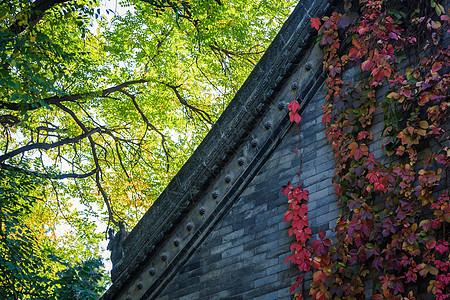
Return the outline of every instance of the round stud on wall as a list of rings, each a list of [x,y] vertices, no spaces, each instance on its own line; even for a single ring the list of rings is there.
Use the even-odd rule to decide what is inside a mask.
[[[291,90],[297,90],[298,86],[298,85],[297,81],[292,81],[291,84]]]
[[[270,121],[266,121],[268,122],[265,122],[264,126],[266,130],[268,130],[272,127],[272,123]]]
[[[131,295],[127,295],[125,299],[127,300],[131,300],[132,299]]]
[[[142,282],[138,282],[137,287],[139,288],[137,289],[142,289],[143,287],[143,283]]]
[[[168,257],[167,253],[163,252],[165,253],[162,253],[161,258],[163,261],[166,261]]]
[[[193,229],[194,225],[192,223],[188,223],[186,226],[186,229],[187,231],[191,231]]]
[[[204,215],[206,213],[206,209],[204,207],[200,207],[199,209],[199,213],[200,215]]]
[[[281,110],[285,109],[286,105],[284,101],[279,101],[281,102],[278,102],[277,106],[279,110]]]
[[[180,245],[180,240],[179,239],[175,239],[173,242],[173,244],[176,248],[177,247]]]
[[[149,269],[149,275],[154,276],[156,273],[155,267],[154,269],[153,267]]]
[[[216,189],[215,191],[212,192],[212,197],[215,199],[218,197],[219,193]]]
[[[309,71],[313,68],[312,67],[311,63],[306,63],[305,65],[305,69],[308,71]]]
[[[245,158],[244,157],[240,157],[237,162],[238,162],[239,167],[240,166],[244,165],[245,161]]]
[[[231,176],[230,175],[226,175],[224,179],[224,180],[226,183],[230,183],[231,181]]]
[[[253,139],[251,142],[251,147],[253,148],[257,147],[258,143],[258,140],[257,139]]]
[[[141,253],[137,256],[136,261],[140,264],[144,260],[146,256],[145,257],[144,253]]]

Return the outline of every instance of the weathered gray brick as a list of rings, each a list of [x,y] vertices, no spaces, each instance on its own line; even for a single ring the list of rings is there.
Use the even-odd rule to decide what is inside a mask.
[[[257,288],[264,285],[277,281],[278,277],[279,276],[275,275],[276,274],[272,275],[266,276],[260,279],[256,280],[255,279],[254,286],[256,288]]]
[[[239,245],[235,247],[224,251],[222,253],[222,257],[225,258],[236,255],[242,252],[243,250],[243,245]]]
[[[212,248],[211,249],[211,254],[215,254],[222,253],[222,252],[227,250],[232,247],[232,246],[231,242],[225,242],[227,243],[223,243],[220,245],[216,246]]]
[[[328,190],[328,186],[327,188],[319,190],[312,192],[310,192],[309,197],[310,201],[317,201],[324,198],[325,198],[331,195],[329,188]]]
[[[318,217],[314,219],[317,220],[317,224],[328,224],[331,220],[335,220],[338,218],[340,211],[339,209],[336,209],[325,214],[317,216]]]
[[[228,234],[223,236],[222,239],[224,243],[225,243],[232,240],[237,239],[243,236],[244,234],[244,229],[240,229],[240,230],[233,231]]]

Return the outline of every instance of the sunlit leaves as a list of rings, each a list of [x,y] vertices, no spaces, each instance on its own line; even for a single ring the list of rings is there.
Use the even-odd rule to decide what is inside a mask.
[[[127,1],[128,11],[101,16],[104,10],[97,7],[99,1],[35,1],[7,0],[0,3],[0,125],[0,155],[29,144],[49,144],[73,138],[94,129],[96,133],[76,142],[49,149],[35,149],[3,162],[18,167],[22,160],[33,159],[38,163],[28,165],[24,172],[30,170],[43,176],[64,174],[91,175],[77,180],[42,182],[40,199],[30,206],[29,217],[22,223],[35,231],[38,240],[75,264],[98,254],[103,236],[96,228],[100,222],[123,220],[129,229],[138,221],[197,146],[258,61],[293,7],[296,1],[262,1],[244,0],[222,1]],[[79,272],[84,272],[86,265],[76,264],[76,272],[62,276],[86,280]],[[75,290],[59,291],[77,297],[76,292],[83,289],[75,280],[72,285]],[[42,3],[50,5],[41,11],[32,12],[33,5]]]

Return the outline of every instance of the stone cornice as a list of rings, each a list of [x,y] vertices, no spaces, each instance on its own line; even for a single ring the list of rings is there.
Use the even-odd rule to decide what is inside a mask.
[[[123,258],[113,269],[112,274],[113,284],[101,299],[153,299],[201,243],[239,196],[242,191],[273,151],[290,125],[287,115],[286,102],[293,99],[282,99],[290,93],[289,78],[294,70],[302,71],[302,83],[299,88],[300,98],[308,101],[324,80],[321,62],[312,62],[310,70],[298,69],[298,62],[306,63],[314,44],[311,34],[310,18],[323,15],[329,6],[328,1],[321,0],[300,2],[251,74],[217,122],[197,149],[144,216],[123,242]]]

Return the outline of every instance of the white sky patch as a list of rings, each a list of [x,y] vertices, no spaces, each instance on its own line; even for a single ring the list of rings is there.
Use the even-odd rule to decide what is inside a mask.
[[[124,16],[129,10],[132,14],[134,12],[134,8],[132,6],[124,7],[121,4],[119,0],[101,0],[100,2],[100,6],[101,7],[95,8],[96,13],[98,8],[101,16],[102,16],[103,20],[106,20],[110,25],[108,26],[110,29],[112,19],[116,16]],[[97,20],[93,20],[91,31],[93,34],[97,34],[97,33],[99,29]]]

